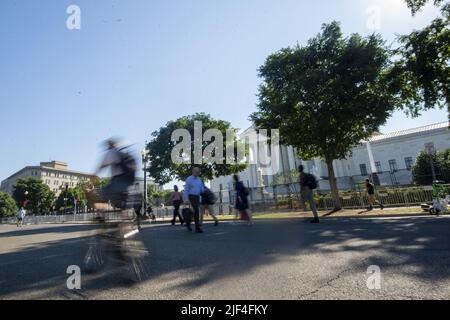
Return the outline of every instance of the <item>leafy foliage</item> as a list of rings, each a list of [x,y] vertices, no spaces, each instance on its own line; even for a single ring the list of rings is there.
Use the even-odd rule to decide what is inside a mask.
[[[18,211],[18,208],[13,198],[8,194],[0,192],[0,217],[8,217],[16,215]]]
[[[435,170],[437,179],[446,183],[450,183],[450,148],[444,151],[438,152],[431,156],[424,151],[418,157],[412,171],[414,183],[418,185],[426,185],[428,186],[433,184],[432,170],[431,165],[432,160],[435,168]]]
[[[450,3],[443,10],[444,16],[437,18],[428,26],[421,30],[414,31],[410,34],[399,37],[400,47],[393,51],[399,58],[394,64],[387,77],[390,81],[392,87],[394,91],[399,93],[399,96],[402,100],[402,107],[413,116],[419,116],[421,111],[431,109],[437,106],[443,109],[446,105],[448,110],[450,99],[450,82],[449,78],[450,70],[449,66],[450,56],[450,32],[449,28],[450,16]]]
[[[47,213],[51,211],[54,203],[55,197],[55,193],[45,184],[40,180],[32,178],[26,179],[19,179],[15,187],[14,188],[13,197],[19,207],[24,205],[25,201],[29,201],[27,207],[28,210],[34,213]]]
[[[407,4],[407,5],[411,10],[414,16],[423,6],[424,6],[430,1],[428,0],[405,0]],[[445,0],[433,0],[434,5],[437,6],[441,5],[444,1]]]
[[[60,194],[55,203],[55,208],[56,210],[60,210],[66,206],[68,208],[74,208],[75,206],[75,199],[77,202],[77,206],[80,207],[87,205],[87,202],[85,185],[81,184],[74,188],[70,188],[65,191],[65,190]],[[65,202],[64,199],[68,199]]]
[[[389,54],[382,39],[375,34],[364,39],[356,33],[345,39],[338,22],[334,22],[323,26],[321,33],[309,41],[306,47],[285,48],[268,57],[264,66],[260,68],[260,76],[265,82],[260,86],[258,111],[252,115],[251,119],[257,127],[270,128],[279,128],[281,143],[297,147],[300,158],[307,160],[318,157],[324,158],[328,165],[331,188],[336,207],[340,209],[340,204],[333,166],[333,160],[347,158],[353,147],[376,132],[397,106],[398,101],[389,90],[383,77],[389,65]]]
[[[191,175],[191,171],[194,166],[200,167],[203,180],[211,180],[215,177],[228,175],[241,172],[247,167],[243,164],[225,164],[226,146],[224,142],[223,156],[224,154],[224,164],[208,163],[204,163],[201,165],[194,165],[194,122],[198,121],[202,122],[203,130],[203,134],[209,129],[218,129],[226,138],[226,131],[233,129],[229,122],[214,119],[209,115],[202,113],[198,113],[193,115],[180,118],[174,121],[169,122],[163,127],[153,133],[151,142],[146,146],[149,152],[148,159],[150,164],[148,170],[151,176],[157,183],[162,185],[174,180],[184,180]],[[191,164],[177,164],[172,161],[172,151],[177,143],[172,140],[172,133],[178,129],[187,129],[192,137],[190,143],[192,147]],[[203,142],[202,151],[203,153],[209,142]]]

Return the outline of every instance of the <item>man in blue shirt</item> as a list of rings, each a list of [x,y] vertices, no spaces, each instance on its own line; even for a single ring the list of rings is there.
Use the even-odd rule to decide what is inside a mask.
[[[185,201],[191,205],[194,213],[194,219],[195,223],[196,233],[203,233],[200,223],[200,201],[201,195],[204,191],[204,184],[200,176],[200,169],[196,166],[192,171],[192,175],[186,180],[185,185],[184,195]],[[192,231],[190,221],[187,222],[187,227],[189,231]]]

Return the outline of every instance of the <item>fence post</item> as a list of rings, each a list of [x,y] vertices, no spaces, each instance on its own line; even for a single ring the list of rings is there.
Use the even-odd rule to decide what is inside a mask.
[[[261,187],[261,196],[262,202],[263,212],[267,211],[266,210],[266,202],[265,198],[264,187]]]
[[[219,189],[219,215],[223,215],[223,196],[222,194],[223,190],[223,186],[224,185],[220,184]]]
[[[273,188],[274,199],[276,211],[278,212],[278,202],[277,191],[277,187],[275,184]]]
[[[404,202],[405,200],[406,207],[407,207],[411,206],[409,204],[408,195],[407,197],[407,192],[403,192]]]
[[[288,189],[289,195],[289,208],[292,212],[293,208],[293,194],[291,190],[291,186],[289,183],[286,188]]]

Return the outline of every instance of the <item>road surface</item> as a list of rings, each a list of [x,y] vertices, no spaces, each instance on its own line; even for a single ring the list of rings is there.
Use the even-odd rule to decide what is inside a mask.
[[[226,222],[217,227],[206,225],[204,234],[190,234],[181,226],[146,226],[137,238],[143,241],[149,252],[146,261],[150,267],[149,279],[136,285],[129,281],[123,268],[111,265],[97,275],[81,274],[82,290],[68,290],[66,283],[68,266],[82,264],[94,225],[54,225],[26,226],[22,229],[4,225],[0,226],[0,299],[173,299],[177,300],[190,299],[444,299],[450,299],[450,217],[409,217],[404,218],[380,218],[376,219],[352,218],[324,219],[321,225],[312,225],[303,220],[258,221],[253,227]],[[381,269],[381,290],[370,290],[367,285],[369,267],[375,265]]]

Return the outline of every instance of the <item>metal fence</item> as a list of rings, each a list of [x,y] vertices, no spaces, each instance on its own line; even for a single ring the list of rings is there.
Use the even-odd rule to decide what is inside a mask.
[[[83,214],[78,214],[56,215],[30,215],[25,217],[23,221],[24,224],[53,224],[76,223],[81,222],[85,223],[88,222],[93,221],[96,216],[96,213],[85,213]],[[119,212],[109,212],[105,215],[107,220],[116,220],[123,219],[123,213]],[[17,223],[17,217],[1,218],[0,221],[1,224],[13,224]],[[130,211],[130,218],[132,217],[132,213]]]
[[[297,211],[303,209],[299,192],[300,188],[298,183],[269,187],[253,188],[249,189],[250,210],[255,213],[271,213]],[[428,186],[426,187],[414,187],[380,188],[376,189],[376,199],[382,203],[385,207],[402,207],[419,206],[424,203],[432,203],[433,199],[433,187]],[[86,222],[93,221],[96,213],[86,213],[82,214],[56,215],[48,215],[44,216],[34,215],[26,216],[24,220],[24,224],[69,223]],[[222,215],[231,215],[235,214],[235,192],[232,190],[223,190],[215,193],[217,201],[213,208],[215,214]],[[344,209],[363,209],[369,206],[368,197],[364,190],[359,190],[355,191],[346,191],[340,192],[340,197],[342,205]],[[318,189],[315,193],[316,204],[319,210],[331,210],[335,207],[332,198],[329,192],[323,192]],[[170,221],[173,216],[173,207],[168,206],[163,208],[153,208],[153,213],[159,221]],[[113,220],[124,217],[120,212],[109,212],[107,218]],[[17,222],[17,217],[0,219],[0,223],[9,224],[13,224]],[[450,185],[441,186],[447,195],[450,195]]]
[[[297,183],[270,187],[250,188],[249,198],[252,212],[274,212],[293,211],[303,209],[300,197],[300,185]],[[433,187],[428,186],[424,187],[398,187],[380,188],[376,190],[376,199],[386,207],[402,207],[419,206],[424,203],[432,203],[433,199]],[[369,199],[364,189],[359,190],[345,191],[340,192],[340,197],[341,203],[344,209],[363,209],[369,207]],[[217,206],[220,213],[230,212],[234,206],[235,200],[234,190],[223,190],[216,193],[218,200]],[[332,210],[334,207],[334,203],[330,193],[317,190],[315,193],[316,206],[321,210]],[[450,194],[450,185],[443,186],[446,194]]]

